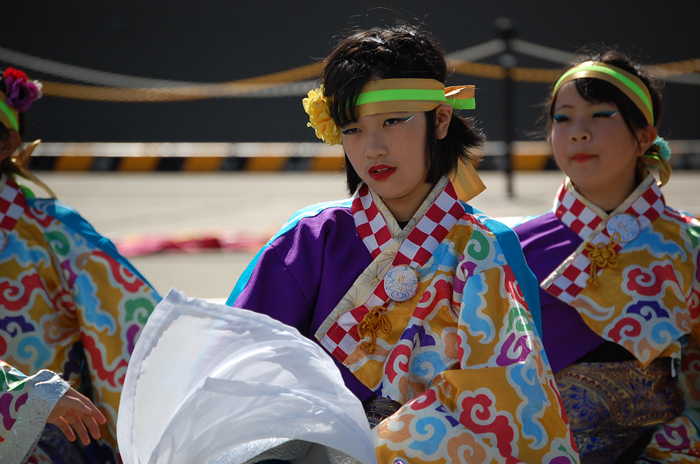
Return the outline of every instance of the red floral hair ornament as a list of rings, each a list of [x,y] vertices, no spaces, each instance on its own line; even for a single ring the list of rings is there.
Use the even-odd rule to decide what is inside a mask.
[[[41,90],[42,86],[38,81],[29,81],[28,76],[23,71],[12,68],[6,68],[0,80],[0,122],[5,128],[19,131],[19,114],[30,108],[31,104],[42,96]],[[15,153],[9,158],[3,161],[0,174],[5,173],[17,175],[28,179],[45,190],[53,198],[57,197],[50,188],[30,172],[29,165],[29,158],[41,140],[37,140]]]
[[[10,67],[5,70],[3,74],[3,84],[0,88],[0,122],[7,128],[19,131],[19,127],[18,114],[23,112],[30,108],[31,104],[42,96],[41,89],[41,84],[37,81],[29,81],[28,76],[23,71]]]

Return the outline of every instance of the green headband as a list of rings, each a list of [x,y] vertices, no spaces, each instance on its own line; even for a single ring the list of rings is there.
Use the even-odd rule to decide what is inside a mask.
[[[0,122],[8,129],[14,129],[15,131],[19,131],[19,124],[17,115],[16,111],[7,105],[6,101],[6,97],[4,93],[0,91]]]
[[[429,111],[442,104],[449,104],[456,109],[475,109],[474,86],[458,86],[445,88],[444,84],[434,79],[397,78],[399,79],[384,79],[371,81],[366,84],[356,101],[357,116],[394,112]]]
[[[445,92],[441,90],[400,89],[394,89],[392,90],[383,90],[366,92],[359,95],[356,104],[358,106],[371,103],[390,101],[400,101],[404,100],[436,102],[444,102],[452,106],[457,109],[475,109],[475,98],[469,98],[465,99],[445,98]]]
[[[573,67],[564,73],[557,82],[554,87],[552,94],[552,99],[554,99],[559,89],[568,82],[578,79],[585,78],[590,78],[603,80],[612,84],[623,92],[638,107],[645,117],[648,124],[654,125],[653,109],[651,101],[651,97],[647,87],[639,78],[624,70],[606,63],[593,61],[587,61]]]

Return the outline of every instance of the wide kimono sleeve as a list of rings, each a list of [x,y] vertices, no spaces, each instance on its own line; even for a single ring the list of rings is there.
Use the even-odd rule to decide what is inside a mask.
[[[676,271],[676,275],[686,280],[682,302],[687,306],[687,311],[679,311],[690,326],[690,334],[682,339],[683,343],[678,374],[678,385],[683,395],[685,408],[682,414],[663,425],[654,435],[643,456],[647,459],[644,463],[700,463],[700,222],[686,215],[677,213],[673,217],[688,224],[681,228],[680,238],[687,253],[688,267],[693,272],[683,273]]]
[[[57,375],[47,370],[43,370],[32,376],[26,376],[0,359],[0,457],[3,462],[22,463],[26,462],[37,443],[44,429],[48,416],[64,393],[69,389],[69,385]]]
[[[102,438],[95,440],[101,450],[106,443],[111,450],[117,451],[116,432],[116,419],[125,374],[136,342],[151,313],[161,298],[144,277],[120,254],[111,241],[97,233],[92,226],[73,209],[57,201],[39,199],[29,201],[28,217],[43,234],[33,240],[51,251],[51,258],[60,278],[55,288],[51,288],[53,295],[52,310],[56,315],[46,327],[47,333],[45,337],[56,343],[53,361],[43,366],[60,373],[65,379],[75,382],[74,388],[89,397],[107,418],[107,424],[100,426]],[[105,457],[112,453],[105,447]]]
[[[312,338],[314,332],[335,306],[365,267],[371,262],[371,256],[357,235],[348,202],[342,201],[313,205],[297,212],[261,250],[251,262],[241,276],[227,301],[228,305],[251,310],[264,314],[295,328],[303,335]]]
[[[250,277],[239,283],[226,304],[252,310],[259,313],[267,315],[299,330],[302,335],[309,336],[309,328],[312,310],[306,295],[300,286],[293,272],[278,254],[276,242],[267,245],[251,263],[246,271]],[[289,237],[281,237],[279,241],[289,240]]]
[[[450,462],[487,463],[495,462],[562,463],[579,462],[558,391],[523,292],[497,238],[485,227],[475,224],[475,229],[456,267],[451,305],[457,328],[449,335],[452,354],[447,355],[457,360],[453,366],[436,374],[423,393],[410,399],[398,411],[374,429],[379,462],[390,462],[397,458],[409,463]],[[407,361],[413,371],[422,365],[429,369],[436,365],[434,360],[413,356]]]

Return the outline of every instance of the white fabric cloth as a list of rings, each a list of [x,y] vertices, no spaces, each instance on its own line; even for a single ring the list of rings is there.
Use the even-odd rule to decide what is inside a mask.
[[[178,464],[255,462],[255,456],[284,444],[293,445],[297,439],[302,446],[290,446],[296,450],[307,448],[317,464],[319,447],[331,455],[338,450],[365,464],[377,464],[371,432],[360,401],[345,387],[340,373],[331,358],[317,345],[299,334],[297,330],[261,314],[187,297],[173,288],[153,312],[137,343],[126,375],[118,417],[118,437],[121,454],[125,464],[165,463]]]

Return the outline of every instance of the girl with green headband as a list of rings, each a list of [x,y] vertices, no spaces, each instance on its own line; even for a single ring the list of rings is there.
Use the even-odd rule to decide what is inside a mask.
[[[539,283],[542,306],[542,337],[583,463],[700,463],[700,392],[697,381],[700,376],[700,318],[700,221],[666,205],[660,187],[670,179],[670,150],[658,133],[662,102],[659,84],[649,76],[648,70],[613,50],[583,57],[564,71],[554,86],[547,110],[549,135],[555,160],[567,177],[557,193],[552,211],[515,227],[526,258]]]
[[[9,67],[0,77],[0,273],[0,461],[4,463],[86,463],[119,462],[116,434],[116,418],[124,376],[136,338],[160,298],[147,282],[117,251],[111,242],[97,233],[76,211],[56,200],[55,194],[29,172],[29,157],[39,141],[21,149],[24,126],[24,113],[40,95],[41,84],[29,80],[24,72]],[[52,198],[37,198],[18,178],[25,178],[44,188]]]
[[[356,32],[341,41],[326,60],[319,87],[302,102],[317,136],[328,143],[341,145],[346,157],[347,184],[351,199],[308,207],[292,217],[251,262],[231,294],[228,304],[266,314],[293,327],[322,346],[333,357],[346,385],[363,404],[372,430],[378,463],[506,462],[569,463],[579,462],[535,324],[539,323],[537,291],[513,232],[465,203],[484,188],[470,164],[483,138],[470,121],[457,115],[455,110],[475,107],[472,86],[445,87],[448,69],[445,56],[432,38],[415,27],[399,26],[387,29]]]

